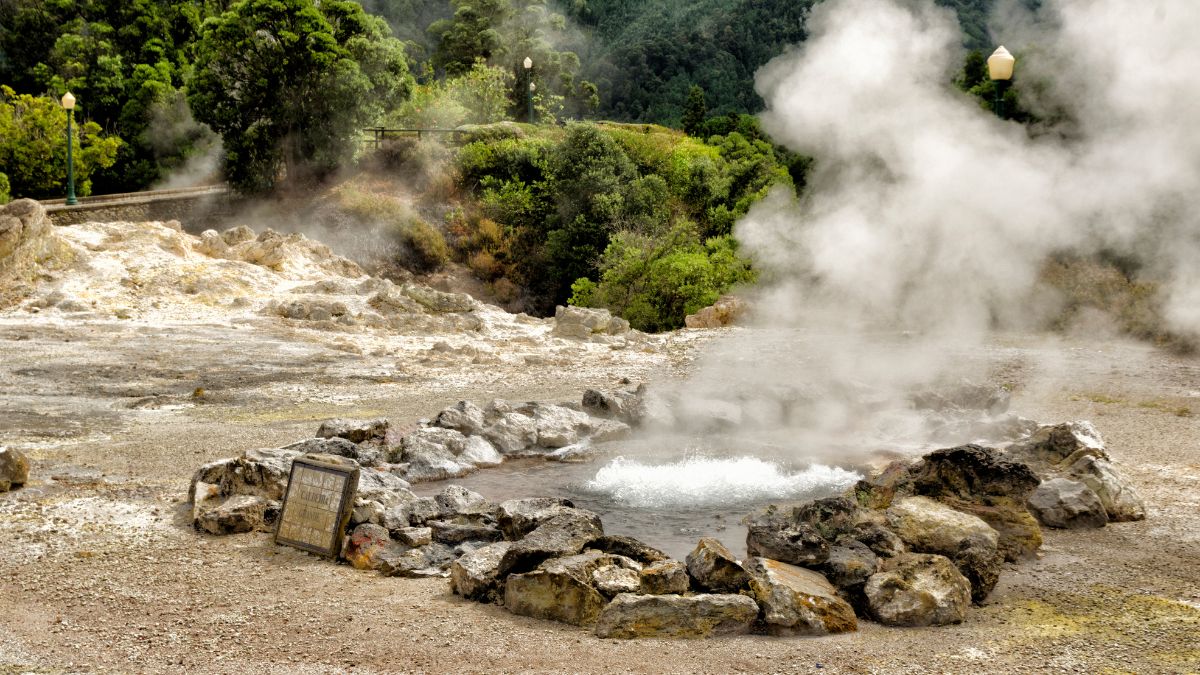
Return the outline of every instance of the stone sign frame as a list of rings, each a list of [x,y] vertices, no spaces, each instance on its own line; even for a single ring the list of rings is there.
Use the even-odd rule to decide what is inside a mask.
[[[351,515],[357,490],[360,471],[356,465],[331,462],[305,456],[293,460],[275,534],[275,542],[327,557],[336,558],[341,550],[345,531]]]

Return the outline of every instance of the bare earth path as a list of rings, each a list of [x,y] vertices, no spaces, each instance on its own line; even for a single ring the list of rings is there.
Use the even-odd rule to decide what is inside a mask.
[[[569,347],[559,341],[493,345],[526,356],[475,363],[470,350],[432,352],[436,338],[400,338],[359,354],[327,336],[266,321],[236,325],[181,324],[164,328],[119,321],[27,321],[0,319],[0,443],[24,449],[35,462],[31,486],[0,496],[0,673],[61,672],[313,673],[434,671],[453,672],[1200,672],[1200,362],[1114,342],[1046,345],[1026,338],[1004,338],[969,358],[995,360],[997,376],[1015,386],[1014,411],[1044,422],[1091,418],[1105,436],[1116,463],[1132,478],[1148,504],[1149,519],[1087,532],[1048,531],[1042,558],[1006,570],[995,593],[959,627],[896,630],[865,622],[856,634],[817,639],[749,637],[677,642],[600,640],[585,630],[518,617],[453,597],[445,581],[383,578],[272,545],[267,535],[202,536],[189,529],[182,501],[190,475],[199,464],[252,447],[273,447],[307,436],[321,418],[384,415],[396,422],[413,421],[459,399],[573,399],[587,386],[612,386],[622,376],[638,381],[685,371],[692,348],[709,337],[694,332],[673,337],[652,350]],[[1033,372],[1050,362],[1061,376],[1057,385],[1032,387]]]

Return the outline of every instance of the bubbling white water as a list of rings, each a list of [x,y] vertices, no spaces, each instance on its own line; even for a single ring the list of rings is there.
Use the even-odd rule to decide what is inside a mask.
[[[587,491],[604,495],[623,505],[638,508],[658,508],[730,505],[781,499],[799,499],[842,491],[863,477],[859,474],[839,468],[816,464],[796,472],[789,472],[776,463],[753,457],[721,458],[694,456],[678,461],[654,465],[618,457],[599,470],[594,478],[583,485]]]

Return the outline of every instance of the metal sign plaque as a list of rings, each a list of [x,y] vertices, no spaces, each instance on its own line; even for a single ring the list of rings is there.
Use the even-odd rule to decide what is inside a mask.
[[[296,458],[292,465],[275,538],[276,544],[284,544],[324,556],[335,557],[340,553],[344,532],[349,520],[358,483],[359,470],[357,466],[324,461],[308,456]]]

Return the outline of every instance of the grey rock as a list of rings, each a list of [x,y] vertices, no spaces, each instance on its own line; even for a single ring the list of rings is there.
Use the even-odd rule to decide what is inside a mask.
[[[218,486],[219,494],[225,497],[239,495],[260,496],[271,501],[282,501],[285,492],[293,460],[302,454],[296,451],[280,449],[257,449],[246,451],[238,457],[214,461],[201,467],[193,476],[188,500],[192,502],[196,484],[201,483]]]
[[[398,552],[398,549],[392,549],[380,555],[379,569],[382,575],[412,578],[445,577],[449,575],[449,567],[458,556],[454,552],[454,548],[435,542],[426,546]]]
[[[871,615],[882,624],[895,626],[936,626],[959,623],[964,619],[971,600],[971,585],[950,560],[941,555],[908,553],[885,561],[883,571],[871,576],[863,589]]]
[[[622,335],[631,331],[629,322],[621,318],[613,316],[608,310],[577,307],[571,306],[558,306],[556,309],[554,334],[561,337],[576,338],[585,338],[595,335]]]
[[[584,626],[594,624],[608,600],[592,584],[592,573],[601,566],[605,555],[597,551],[589,551],[581,554],[547,560],[530,572],[509,575],[505,583],[504,604],[509,611],[520,615]],[[506,569],[504,562],[521,542],[516,542],[502,557],[500,569],[502,575]]]
[[[533,568],[546,559],[577,554],[589,543],[602,535],[603,531],[598,517],[588,512],[574,509],[573,512],[556,515],[541,523],[537,528],[515,543],[506,553],[500,565],[503,573],[522,572]]]
[[[455,405],[440,412],[434,420],[434,424],[440,427],[455,430],[468,436],[481,434],[485,426],[485,414],[483,410],[469,401],[461,401]]]
[[[450,515],[479,515],[491,517],[495,516],[497,505],[486,499],[483,495],[460,486],[450,485],[433,498],[443,514]]]
[[[777,635],[822,635],[857,631],[857,620],[853,608],[844,600],[838,596],[837,589],[819,572],[763,558],[751,558],[746,564],[746,570],[749,574],[752,594],[762,608],[762,618],[770,634]]]
[[[29,475],[29,462],[27,457],[16,449],[0,446],[0,492],[6,492],[27,483]]]
[[[1130,482],[1121,476],[1110,462],[1090,456],[1083,456],[1070,466],[1067,476],[1085,484],[1099,497],[1110,522],[1125,522],[1143,520],[1146,516],[1144,503]]]
[[[489,525],[455,522],[439,520],[430,520],[427,524],[432,531],[432,536],[434,541],[449,545],[454,545],[469,541],[481,542],[479,541],[494,542],[503,540],[503,536],[499,529]]]
[[[476,471],[476,467],[472,464],[459,460],[446,446],[431,441],[423,437],[410,435],[406,437],[403,443],[403,461],[408,464],[406,475],[408,480],[415,483],[457,478]]]
[[[378,418],[367,420],[343,419],[329,420],[321,424],[317,431],[316,436],[320,438],[341,438],[357,444],[369,441],[384,441],[390,425],[386,419]]]
[[[367,467],[360,470],[358,485],[356,494],[359,499],[374,500],[387,507],[393,506],[413,501],[416,497],[409,489],[410,483],[390,472]]]
[[[829,543],[813,525],[796,521],[794,514],[773,504],[752,514],[748,519],[746,544],[749,555],[763,557],[797,565],[816,565],[826,561],[829,551]]]
[[[468,436],[464,444],[464,448],[458,458],[460,462],[465,462],[482,467],[500,465],[503,461],[503,457],[489,441],[480,436]]]
[[[687,592],[690,586],[690,580],[685,563],[677,560],[667,559],[644,565],[640,573],[640,593],[651,595],[682,594]]]
[[[710,537],[700,538],[696,548],[686,558],[687,571],[699,588],[716,593],[735,593],[748,587],[750,579],[746,571],[729,550],[716,539]]]
[[[617,535],[604,535],[589,543],[588,547],[607,553],[626,557],[643,564],[648,564],[668,560],[669,556],[660,550],[650,546],[632,537]]]
[[[546,497],[536,497],[503,501],[497,508],[497,521],[500,528],[507,538],[511,540],[519,539],[535,529],[538,525],[552,517],[565,513],[572,513],[576,511],[572,502],[565,499]]]
[[[536,442],[540,447],[553,449],[568,446],[577,442],[591,431],[590,416],[585,413],[561,406],[551,405],[537,405],[532,412],[536,431]]]
[[[386,460],[386,453],[380,444],[365,443],[360,445],[340,437],[309,439],[285,446],[283,450],[290,450],[305,454],[324,454],[344,457],[352,459],[362,466],[367,467],[377,466]]]
[[[1030,496],[1028,502],[1030,510],[1044,526],[1067,529],[1080,529],[1104,527],[1108,522],[1108,515],[1098,495],[1084,483],[1063,478],[1056,478],[1043,482]]]
[[[1041,426],[1026,440],[1012,445],[1006,450],[1007,454],[1042,473],[1066,469],[1083,457],[1091,457],[1106,461],[1110,459],[1099,431],[1088,421],[1077,421],[1054,425]]]
[[[505,455],[520,455],[538,444],[537,424],[533,417],[515,412],[509,412],[501,415],[489,426],[483,432],[484,438],[493,444],[498,451]]]
[[[594,389],[589,389],[584,392],[582,399],[582,407],[584,411],[592,415],[603,418],[608,418],[628,424],[635,424],[641,419],[641,397],[635,393],[617,390],[609,391]]]
[[[403,527],[397,529],[392,533],[398,541],[408,546],[415,547],[423,547],[433,542],[433,529],[429,527]]]
[[[506,541],[493,543],[462,555],[450,567],[451,591],[465,598],[481,602],[499,602],[502,598],[502,577],[500,573],[500,561],[512,544]]]
[[[597,636],[604,638],[703,638],[715,635],[747,634],[759,611],[758,604],[748,596],[732,594],[706,594],[689,596],[673,595],[645,595],[623,594],[617,596],[599,615],[594,631]]]
[[[828,580],[839,590],[839,594],[856,607],[865,607],[864,598],[862,594],[865,584],[869,577],[879,571],[880,563],[879,557],[864,544],[858,540],[843,538],[835,546],[831,547],[828,558],[819,568]]]

